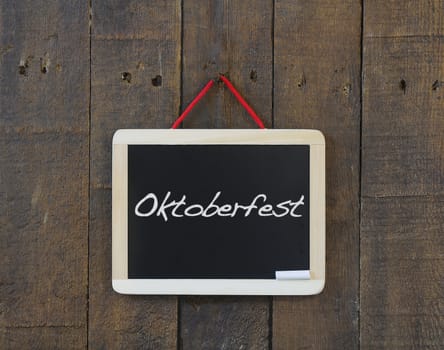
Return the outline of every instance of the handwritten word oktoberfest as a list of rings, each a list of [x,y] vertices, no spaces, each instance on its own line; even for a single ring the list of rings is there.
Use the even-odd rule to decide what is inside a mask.
[[[287,200],[274,205],[269,203],[265,194],[258,194],[253,198],[249,204],[240,204],[237,202],[230,204],[226,203],[220,204],[218,200],[222,193],[221,191],[216,192],[211,201],[206,205],[193,203],[189,205],[186,195],[182,195],[181,199],[177,201],[171,198],[171,191],[167,191],[161,202],[155,193],[149,193],[138,202],[135,207],[135,215],[142,217],[148,217],[155,216],[162,217],[166,223],[172,217],[176,218],[187,217],[202,217],[209,218],[214,216],[227,217],[232,217],[240,216],[247,217],[255,214],[261,217],[272,217],[281,218],[289,215],[289,216],[297,218],[303,215],[297,212],[299,207],[304,206],[304,195],[301,195],[297,201]]]

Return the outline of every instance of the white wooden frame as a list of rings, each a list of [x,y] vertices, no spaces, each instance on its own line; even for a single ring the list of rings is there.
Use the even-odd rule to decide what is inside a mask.
[[[324,289],[325,279],[325,139],[321,132],[316,130],[295,130],[273,129],[244,130],[234,129],[160,129],[142,130],[119,130],[115,132],[113,140],[112,197],[112,283],[114,291],[124,294],[197,294],[220,295],[311,295],[320,293]],[[310,145],[310,280],[235,279],[128,279],[127,210],[127,167],[127,146],[135,144],[250,144],[254,145],[265,144],[297,144]]]

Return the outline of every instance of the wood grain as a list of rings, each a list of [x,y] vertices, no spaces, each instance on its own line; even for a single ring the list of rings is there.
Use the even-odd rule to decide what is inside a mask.
[[[180,1],[166,2],[159,0],[150,2],[138,1],[94,1],[92,11],[92,78],[91,133],[90,272],[89,344],[90,348],[126,348],[175,349],[177,342],[177,299],[173,297],[126,296],[115,293],[111,286],[111,154],[113,133],[120,128],[168,128],[178,114],[180,99],[180,46],[181,10]]]
[[[180,349],[268,349],[269,337],[268,329],[269,307],[266,298],[258,297],[241,297],[237,296],[227,297],[217,297],[191,296],[181,301],[181,338]]]
[[[0,235],[0,349],[55,348],[82,348],[86,347],[87,313],[87,289],[88,165],[89,47],[88,9],[86,2],[74,1],[70,2],[56,1],[2,1],[0,5],[0,142]]]
[[[3,0],[0,4],[0,203],[0,348],[113,348],[192,349],[237,348],[260,349],[444,349],[443,275],[444,142],[443,1],[366,1],[362,28],[360,2],[325,0],[209,1],[149,1],[93,0],[91,12],[88,1]],[[184,297],[179,305],[176,297],[120,296],[111,289],[111,145],[113,132],[120,128],[168,128],[204,84],[219,73],[225,73],[270,128],[315,128],[325,132],[327,144],[327,279],[324,293],[315,297],[276,297],[270,314],[269,299],[261,297]],[[222,84],[217,84],[184,122],[184,128],[253,128],[257,127]],[[363,32],[362,139],[362,170],[360,164],[361,28]]]
[[[262,119],[267,127],[271,128],[272,104],[272,22],[273,3],[271,0],[263,1],[231,1],[227,0],[206,2],[190,0],[184,0],[183,29],[183,70],[182,74],[183,108],[189,103],[209,80],[215,78],[221,73],[225,74]],[[183,123],[185,128],[257,128],[256,124],[241,106],[222,82],[215,85],[195,108]]]
[[[209,79],[215,78],[220,72],[225,74],[263,120],[267,128],[272,126],[272,23],[273,1],[212,1],[208,2],[183,0],[183,65],[182,78],[183,108],[187,105]],[[186,297],[181,299],[180,328],[181,346],[185,349],[246,348],[251,349],[267,349],[269,341],[269,299],[265,297],[224,298],[216,297]],[[184,121],[183,128],[257,128],[255,124],[223,84],[219,83],[215,85]]]
[[[444,47],[442,14],[444,10],[442,1],[419,2],[409,1],[403,3],[377,1],[366,4],[365,10],[364,45],[364,76],[362,154],[361,288],[361,349],[411,349],[415,348],[440,349],[444,347],[443,285],[444,267],[443,211],[444,205],[444,146],[442,139],[444,132],[444,72],[443,67]]]
[[[359,303],[359,181],[360,109],[360,48],[361,12],[360,3],[355,1],[305,1],[276,0],[274,38],[274,115],[276,128],[319,128],[326,136],[327,187],[326,284],[324,292],[320,296],[306,297],[276,297],[273,308],[273,330],[272,337],[273,349],[355,349],[359,347],[358,307]]]
[[[361,349],[442,349],[444,345],[443,331],[444,327],[443,299],[442,292],[444,288],[444,241],[442,237],[444,210],[444,196],[379,197],[363,199],[361,253]]]

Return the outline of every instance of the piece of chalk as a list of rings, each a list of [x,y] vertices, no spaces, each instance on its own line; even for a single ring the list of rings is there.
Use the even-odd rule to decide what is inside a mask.
[[[308,270],[296,270],[294,271],[276,271],[275,274],[275,278],[278,280],[291,280],[310,279],[310,271]]]

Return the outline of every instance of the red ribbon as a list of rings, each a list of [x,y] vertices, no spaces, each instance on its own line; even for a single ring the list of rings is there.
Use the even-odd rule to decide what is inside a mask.
[[[244,99],[232,84],[222,73],[219,77],[220,79],[234,95],[241,105],[245,108],[248,113],[256,123],[261,129],[266,129],[262,121],[255,112],[252,108]],[[172,129],[176,129],[190,112],[194,107],[205,95],[214,84],[214,79],[211,79],[192,101],[186,108],[176,121],[172,124]]]

